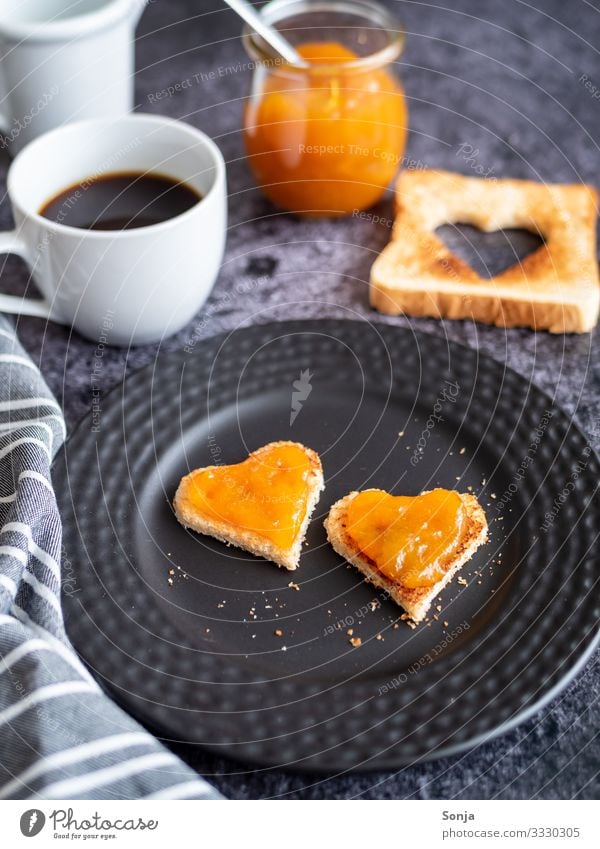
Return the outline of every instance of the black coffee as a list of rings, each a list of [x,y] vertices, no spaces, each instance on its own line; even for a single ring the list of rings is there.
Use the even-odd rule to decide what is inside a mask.
[[[166,221],[188,210],[201,199],[201,195],[188,185],[159,174],[128,172],[110,174],[88,179],[70,186],[45,203],[39,211],[42,216],[55,222],[78,228],[97,230],[124,230],[144,227]]]

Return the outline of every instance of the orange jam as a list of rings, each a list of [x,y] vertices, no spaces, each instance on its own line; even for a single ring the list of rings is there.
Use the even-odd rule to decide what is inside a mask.
[[[407,129],[407,108],[401,86],[385,67],[353,67],[347,64],[359,58],[351,50],[336,42],[315,42],[299,45],[298,51],[310,64],[306,70],[283,65],[267,71],[261,89],[253,91],[246,108],[245,137],[249,162],[259,183],[268,197],[281,208],[307,215],[342,215],[367,208],[379,199],[397,171],[404,151]]]
[[[282,548],[290,547],[294,543],[306,514],[309,490],[308,474],[311,469],[310,459],[300,446],[293,444],[266,446],[239,464],[196,470],[187,477],[188,485],[185,497],[191,506],[214,521],[228,523],[241,530],[252,532]]]
[[[457,492],[441,489],[436,489],[417,497],[393,496],[381,490],[370,490],[359,493],[348,505],[346,531],[360,552],[371,560],[379,572],[391,580],[410,588],[430,587],[441,579],[447,570],[439,562],[458,545],[464,516],[462,500]]]

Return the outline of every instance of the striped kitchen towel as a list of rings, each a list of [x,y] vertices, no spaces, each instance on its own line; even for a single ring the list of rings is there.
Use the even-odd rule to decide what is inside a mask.
[[[108,699],[81,663],[65,635],[60,603],[61,523],[50,478],[50,462],[66,436],[61,410],[49,391],[36,366],[21,347],[7,321],[0,316],[0,799],[217,799],[219,794]]]

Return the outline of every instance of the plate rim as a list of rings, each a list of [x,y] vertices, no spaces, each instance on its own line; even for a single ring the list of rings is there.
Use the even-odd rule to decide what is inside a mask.
[[[131,371],[102,396],[103,406],[116,399],[127,382],[145,372],[152,373],[158,361],[169,360],[176,362],[200,357],[203,346],[212,345],[218,350],[228,338],[239,333],[279,331],[310,332],[316,327],[348,325],[373,327],[382,339],[381,332],[409,334],[414,340],[435,340],[435,344],[443,343],[450,352],[453,348],[461,356],[477,357],[478,367],[486,363],[494,369],[500,368],[543,397],[550,406],[561,412],[568,422],[568,435],[574,432],[581,437],[595,459],[600,463],[600,457],[575,417],[556,402],[549,393],[531,379],[527,380],[507,363],[481,350],[433,333],[365,318],[361,319],[329,318],[319,319],[293,319],[252,324],[224,331],[199,340],[197,352],[187,353],[183,348],[171,351],[158,350],[152,361]],[[213,754],[264,769],[275,769],[296,773],[312,773],[325,771],[366,773],[392,769],[399,766],[449,757],[474,748],[508,732],[539,712],[576,678],[600,644],[600,623],[596,623],[594,634],[590,628],[589,643],[551,688],[546,690],[533,702],[490,729],[458,742],[440,746],[421,755],[404,759],[396,750],[390,759],[386,750],[383,758],[385,765],[372,765],[362,762],[349,767],[317,767],[305,764],[306,756],[291,764],[275,764],[251,757],[244,753],[241,757],[232,752],[233,744],[194,743]],[[185,739],[169,736],[168,729],[163,728],[135,708],[136,701],[122,685],[105,682],[103,675],[92,669],[93,674],[114,701],[115,689],[120,693],[119,703],[140,722],[152,730],[160,740],[185,743]],[[53,474],[59,465],[68,465],[67,452],[74,438],[83,430],[93,411],[89,408],[78,420],[70,431],[67,438],[53,459],[51,470]],[[119,408],[123,407],[123,397],[117,400]],[[172,622],[173,627],[179,631],[177,623]],[[381,760],[381,751],[375,754]],[[137,703],[144,699],[138,696]],[[85,659],[77,652],[85,664]]]

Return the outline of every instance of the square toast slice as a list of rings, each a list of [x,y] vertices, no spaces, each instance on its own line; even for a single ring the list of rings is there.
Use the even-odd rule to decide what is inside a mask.
[[[402,172],[396,184],[397,214],[391,240],[372,266],[370,281],[370,300],[373,307],[383,313],[473,320],[504,327],[526,326],[558,333],[590,331],[597,322],[600,303],[600,293],[596,247],[597,191],[588,185],[546,184],[523,180],[468,177],[447,171],[415,170]],[[486,232],[511,228],[524,228],[540,235],[545,241],[537,250],[494,277],[482,278],[435,235],[436,227],[451,223],[471,224]]]

